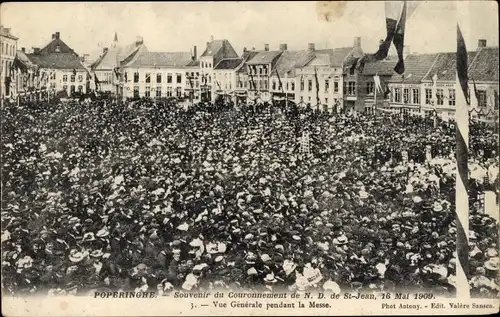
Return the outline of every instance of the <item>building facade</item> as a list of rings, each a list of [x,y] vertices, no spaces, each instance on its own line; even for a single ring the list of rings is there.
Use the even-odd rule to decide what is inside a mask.
[[[250,59],[246,61],[246,65],[248,77],[248,101],[260,103],[263,102],[272,102],[272,96],[270,84],[270,80],[272,75],[272,71],[275,67],[279,58],[283,52],[279,51],[269,51],[269,44],[265,44],[264,51],[259,51]]]
[[[219,97],[226,102],[231,102],[235,104],[237,103],[236,93],[237,79],[236,72],[244,61],[242,58],[228,58],[220,61],[215,67],[213,71],[213,78],[215,82],[214,92],[216,96],[216,101]]]
[[[52,35],[51,41],[42,49],[34,48],[32,53],[26,53],[24,49],[20,51],[16,60],[16,65],[21,65],[16,71],[25,73],[19,76],[24,83],[18,85],[23,89],[18,93],[34,93],[40,97],[58,95],[62,97],[71,97],[77,94],[86,94],[88,90],[88,82],[89,74],[85,67],[83,66],[79,57],[60,37],[60,33],[57,32]]]
[[[224,39],[220,40],[214,40],[212,36],[210,42],[206,42],[206,47],[199,59],[200,65],[200,77],[201,75],[200,89],[201,99],[204,101],[214,101],[218,95],[214,92],[220,89],[214,79],[214,68],[224,59],[229,59],[240,58],[228,40]]]
[[[405,60],[405,71],[404,75],[393,74],[388,81],[390,90],[389,106],[390,112],[416,114],[425,116],[436,115],[446,120],[453,119],[456,109],[456,52],[448,53],[424,54],[408,55]],[[471,96],[470,112],[472,118],[482,121],[491,123],[498,122],[498,93],[499,89],[498,62],[498,47],[486,47],[486,40],[479,40],[478,50],[468,52],[469,72],[469,89]]]
[[[103,48],[103,53],[91,66],[91,79],[96,90],[104,92],[109,92],[120,96],[122,93],[123,64],[128,62],[137,54],[148,51],[145,45],[142,37],[137,37],[136,41],[126,46],[121,46],[118,39],[118,35],[115,33],[114,39],[109,48],[107,47]]]
[[[12,34],[10,28],[6,28],[0,24],[0,44],[1,48],[0,63],[0,99],[8,97],[12,94],[16,84],[13,72],[13,66],[17,50],[17,44],[18,38]]]
[[[184,99],[189,98],[189,94],[186,88],[190,83],[187,74],[195,71],[196,68],[189,66],[193,60],[193,55],[189,52],[149,52],[143,51],[138,54],[129,62],[123,65],[124,77],[124,81],[123,98],[137,98],[141,97],[158,98],[169,98]]]

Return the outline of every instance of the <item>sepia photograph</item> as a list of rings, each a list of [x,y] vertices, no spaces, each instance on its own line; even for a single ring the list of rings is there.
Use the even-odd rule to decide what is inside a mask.
[[[1,189],[1,290],[5,316],[160,315],[162,302],[170,302],[168,315],[253,315],[418,314],[499,312],[499,50],[498,4],[494,1],[393,1],[201,2],[11,2],[0,5]],[[91,307],[67,304],[72,298]],[[115,310],[105,310],[105,302],[113,303]],[[70,298],[50,305],[49,299]]]

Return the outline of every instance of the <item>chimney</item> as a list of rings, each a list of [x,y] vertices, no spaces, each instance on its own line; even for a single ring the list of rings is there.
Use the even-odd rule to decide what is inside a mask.
[[[264,46],[264,50],[267,51],[269,51],[269,44],[265,44]]]
[[[52,35],[52,39],[53,41],[56,37],[54,32]]]
[[[211,34],[210,39],[211,42],[214,41],[214,36],[212,35]]]
[[[40,52],[40,48],[34,47],[33,49],[33,53],[36,54],[38,54]]]
[[[287,50],[287,44],[280,44],[280,51],[283,52]]]
[[[309,43],[308,46],[308,50],[311,51],[315,51],[315,44],[313,43]]]
[[[485,48],[487,45],[487,40],[485,39],[479,39],[478,42],[478,49],[483,48]]]
[[[55,39],[60,39],[60,32],[55,32]]]
[[[2,29],[6,32],[4,33],[10,34],[10,28],[4,28]]]
[[[361,48],[361,37],[355,37],[354,40],[354,47],[357,48]]]
[[[196,44],[193,48],[193,60],[196,60],[197,58],[197,48]]]
[[[25,52],[25,47],[22,47],[21,50],[24,54],[26,51]]]
[[[143,37],[141,36],[137,36],[136,41],[136,46],[142,45],[143,43]]]

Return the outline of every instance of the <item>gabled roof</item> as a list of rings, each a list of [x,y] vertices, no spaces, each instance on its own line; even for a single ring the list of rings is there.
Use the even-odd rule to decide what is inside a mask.
[[[419,54],[415,55],[408,55],[404,61],[405,65],[405,72],[402,76],[394,72],[390,82],[395,83],[420,83],[425,76],[426,76],[439,54]]]
[[[272,75],[276,75],[276,72],[278,72],[279,76],[285,76],[286,73],[288,77],[289,76],[295,76],[295,68],[302,68],[315,58],[315,52],[307,50],[291,51],[286,50],[282,53],[275,66],[272,72]]]
[[[77,55],[73,53],[52,53],[44,55],[36,54],[26,54],[30,61],[34,64],[41,68],[67,69],[85,69]]]
[[[241,58],[231,58],[227,59],[224,59],[219,62],[214,68],[214,70],[233,70],[237,68],[243,61],[243,59]]]
[[[438,81],[456,81],[456,52],[448,52],[444,53],[438,53],[436,58],[433,64],[426,75],[421,81],[425,81],[432,82],[433,75],[437,75]],[[477,53],[476,51],[468,52],[469,73],[469,77],[471,76],[470,69],[471,65],[476,59]]]
[[[475,57],[471,62],[469,69],[469,78],[474,80],[476,82],[482,82],[499,81],[499,47],[484,47],[486,48],[481,48]]]
[[[394,67],[395,67],[397,63],[397,59],[388,59],[384,60],[371,62],[365,64],[363,70],[363,75],[372,76],[372,75],[387,76],[391,76],[394,72]]]
[[[147,51],[147,47],[143,44],[137,45],[135,42],[125,47],[117,46],[109,48],[107,52],[102,55],[92,64],[91,68],[95,70],[111,70],[120,65],[119,64],[127,59],[140,50]]]
[[[53,38],[48,44],[39,51],[39,55],[43,55],[55,53],[67,53],[71,53],[77,56],[78,56],[66,43],[59,38]],[[57,52],[57,48],[59,48],[59,51]]]
[[[238,58],[238,55],[228,40],[224,39],[222,40],[214,40],[210,42],[205,50],[201,56],[201,57],[210,56],[215,56],[219,53],[221,53],[220,57],[223,58]]]
[[[268,64],[273,62],[282,52],[280,51],[258,51],[251,59],[247,60],[247,64],[251,65],[264,64]]]
[[[345,47],[343,48],[338,48],[334,49],[332,55],[331,53],[330,62],[330,66],[342,66],[347,56],[353,51],[354,47]]]
[[[161,67],[178,68],[187,66],[192,61],[192,57],[190,52],[140,52],[131,62],[126,65],[126,67]]]

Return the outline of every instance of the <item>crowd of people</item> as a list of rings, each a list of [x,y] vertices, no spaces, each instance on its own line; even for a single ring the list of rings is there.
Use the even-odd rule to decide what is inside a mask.
[[[2,291],[7,294],[86,294],[96,290],[153,291],[163,295],[173,290],[192,291],[215,289],[298,292],[316,290],[343,292],[359,290],[374,292],[408,289],[426,290],[445,295],[454,294],[456,261],[455,182],[455,134],[453,122],[434,122],[427,118],[396,115],[378,117],[353,113],[334,114],[307,108],[264,105],[225,107],[198,104],[185,109],[172,102],[144,99],[132,102],[101,100],[89,102],[5,104],[2,110]],[[480,196],[486,190],[498,192],[498,136],[484,125],[474,122],[470,128],[470,165],[479,166],[480,173],[471,178],[469,283],[474,296],[491,297],[498,295],[498,225],[495,219],[483,211]],[[302,153],[299,141],[304,131],[309,132],[309,151]]]

